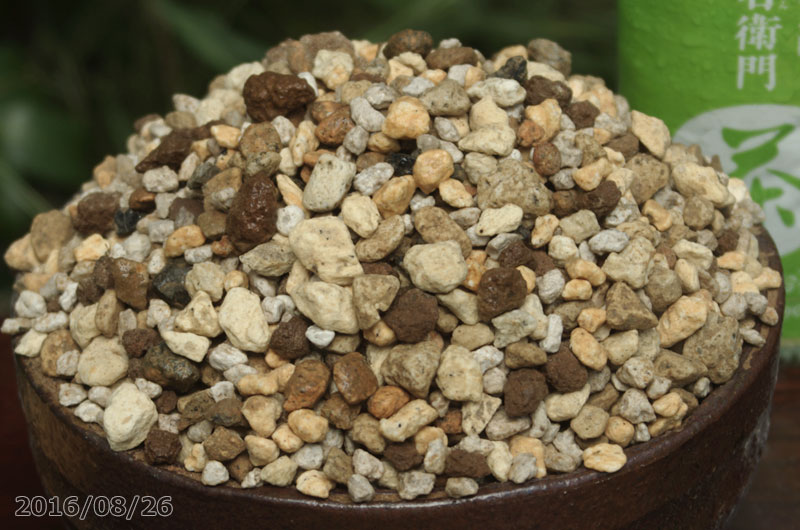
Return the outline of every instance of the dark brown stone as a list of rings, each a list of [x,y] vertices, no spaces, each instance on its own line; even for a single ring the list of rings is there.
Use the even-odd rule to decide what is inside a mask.
[[[94,262],[94,269],[92,269],[92,280],[96,285],[102,289],[114,289],[114,260],[106,256],[101,256],[98,260]]]
[[[319,414],[327,420],[338,429],[348,430],[352,428],[354,420],[359,414],[361,410],[361,405],[351,405],[347,403],[339,392],[335,392],[321,405]]]
[[[150,282],[147,268],[145,264],[123,258],[119,258],[114,260],[112,271],[114,282],[115,291],[118,299],[122,302],[139,311],[147,309],[148,305],[147,292]]]
[[[144,158],[136,167],[136,171],[142,173],[165,165],[176,171],[179,169],[181,164],[191,151],[192,144],[195,140],[200,139],[196,133],[197,129],[179,129],[174,130],[162,139],[159,145]]]
[[[181,399],[178,404],[178,408],[181,415],[182,423],[188,426],[208,418],[215,402],[207,390],[202,390],[193,393],[186,397]]]
[[[319,123],[315,130],[315,135],[322,144],[337,146],[342,144],[346,135],[355,125],[353,121],[350,117],[350,108],[345,108],[331,114],[321,121]]]
[[[212,433],[203,443],[205,449],[209,459],[216,460],[223,462],[232,460],[246,449],[245,443],[241,437],[236,431],[221,426],[217,426]]]
[[[412,288],[396,297],[391,306],[384,316],[384,321],[395,333],[398,341],[413,343],[424,341],[430,332],[434,330],[438,316],[438,304],[435,297],[424,292],[417,288]]]
[[[162,339],[156,330],[148,328],[138,328],[136,329],[128,330],[124,332],[121,338],[121,342],[129,357],[136,358],[144,356],[148,349],[161,343]]]
[[[569,349],[567,345],[562,344],[558,352],[550,356],[547,361],[545,368],[547,382],[558,392],[573,392],[582,389],[588,380],[588,373],[586,369]]]
[[[499,262],[502,267],[511,268],[515,268],[519,266],[527,266],[533,259],[533,251],[521,241],[518,240],[511,243],[502,250],[498,259]]]
[[[449,476],[464,477],[468,477],[478,479],[488,476],[491,472],[485,456],[477,452],[471,452],[461,449],[451,449],[448,453],[445,466],[445,474]]]
[[[561,218],[568,216],[576,212],[580,209],[579,202],[582,198],[580,193],[573,189],[568,190],[561,190],[553,192],[552,196],[553,204],[552,213],[558,217]]]
[[[143,188],[138,188],[134,190],[129,198],[129,207],[133,210],[141,212],[149,212],[155,210],[155,199],[156,193],[150,192]]]
[[[658,319],[644,304],[632,289],[624,282],[617,282],[609,288],[606,297],[607,324],[614,330],[629,330],[633,329],[644,330],[655,327],[658,323]]]
[[[164,390],[154,401],[159,414],[170,414],[176,409],[177,403],[177,393],[171,390]]]
[[[452,66],[462,64],[468,64],[473,65],[477,64],[477,56],[474,49],[470,47],[459,46],[448,48],[438,48],[430,52],[425,59],[429,68],[434,69],[439,69],[447,71]]]
[[[95,192],[88,195],[81,200],[77,206],[77,215],[73,221],[74,226],[77,231],[85,235],[96,233],[103,234],[114,228],[114,215],[119,206],[119,195],[114,193]]]
[[[314,359],[310,359],[298,363],[294,372],[287,384],[284,393],[286,397],[284,408],[288,413],[301,408],[311,408],[326,392],[331,375],[330,371],[324,363]]]
[[[548,394],[547,383],[543,374],[536,369],[524,368],[509,372],[503,391],[505,410],[508,416],[513,417],[533,414],[541,402]]]
[[[537,277],[540,277],[557,267],[556,266],[552,258],[543,250],[534,250],[531,255],[532,257],[528,267],[533,269]]]
[[[245,83],[243,90],[243,97],[247,108],[247,112],[255,122],[270,121],[280,115],[285,116],[291,112],[301,108],[315,99],[314,92],[310,85],[300,77],[272,72],[266,72],[250,76]]]
[[[219,401],[210,409],[209,418],[213,423],[227,427],[237,426],[243,424],[243,416],[241,411],[242,403],[238,398],[230,397]]]
[[[170,207],[168,213],[168,218],[174,221],[176,227],[196,224],[196,219],[204,210],[203,204],[200,200],[185,198],[175,198]]]
[[[463,432],[462,427],[462,411],[459,409],[451,409],[446,412],[444,416],[436,421],[436,426],[442,429],[445,434],[459,434]]]
[[[363,402],[371,396],[378,388],[378,381],[373,371],[365,359],[363,355],[357,352],[353,352],[346,355],[336,362],[333,367],[333,379],[339,391],[345,400],[350,404],[355,404]]]
[[[598,219],[602,219],[612,211],[613,211],[621,198],[621,194],[618,187],[612,182],[604,179],[597,188],[588,192],[580,194],[578,203],[581,209],[585,209],[593,211]]]
[[[277,231],[276,225],[278,204],[276,198],[276,189],[266,172],[260,172],[245,179],[234,199],[226,220],[226,233],[234,246],[240,253],[247,252],[256,246],[269,240]]]
[[[561,168],[561,157],[560,152],[556,146],[549,142],[543,142],[538,144],[534,145],[533,154],[533,162],[536,170],[540,175],[547,176],[555,175]]]
[[[481,320],[487,321],[508,311],[519,308],[524,302],[527,292],[527,286],[521,273],[517,269],[506,267],[497,267],[486,271],[481,277],[477,292],[479,316]]]
[[[724,229],[717,239],[717,247],[714,253],[718,256],[730,251],[734,251],[738,248],[739,234],[735,229]]]
[[[572,96],[572,90],[565,83],[551,80],[542,76],[533,76],[525,82],[526,96],[525,105],[537,105],[548,99],[555,99],[563,110],[571,102]]]
[[[397,276],[397,274],[394,270],[390,264],[383,262],[361,262],[362,267],[364,271],[364,274],[375,274],[392,275]]]
[[[78,286],[76,294],[77,296],[78,302],[84,305],[90,305],[96,303],[101,297],[104,292],[104,290],[94,282],[92,278],[84,278],[78,282]]]
[[[281,322],[272,334],[269,345],[272,350],[283,358],[293,360],[307,355],[310,351],[310,344],[305,334],[309,324],[301,317],[297,316],[293,316],[289,321]]]
[[[388,40],[386,45],[383,50],[384,56],[388,59],[405,52],[409,52],[416,53],[424,57],[426,57],[433,47],[433,39],[429,32],[409,29],[405,29],[392,35]]]
[[[144,443],[144,452],[147,462],[152,465],[169,464],[173,463],[180,452],[182,446],[178,435],[174,433],[155,428],[149,431]]]
[[[589,101],[578,101],[568,105],[564,111],[575,125],[576,129],[582,129],[593,126],[596,118],[600,113],[599,109]]]
[[[227,466],[230,477],[239,482],[243,481],[248,473],[254,468],[249,456],[247,453],[242,453],[232,460]]]
[[[200,378],[200,372],[196,365],[184,357],[176,355],[162,342],[149,348],[142,359],[143,374],[145,378],[162,386],[170,388],[182,393],[187,392]]]
[[[636,155],[639,151],[639,140],[631,133],[627,133],[623,135],[612,139],[606,143],[606,146],[621,153],[624,157],[626,161]]]
[[[418,466],[423,462],[424,456],[418,453],[416,449],[416,445],[412,439],[402,443],[389,444],[384,451],[383,455],[393,466],[396,470],[401,472],[410,470]]]

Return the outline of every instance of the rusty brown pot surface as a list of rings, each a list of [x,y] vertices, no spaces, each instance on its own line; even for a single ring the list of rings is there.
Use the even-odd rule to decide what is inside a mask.
[[[457,500],[448,498],[439,486],[428,498],[401,502],[392,491],[379,491],[373,502],[357,505],[350,502],[346,492],[338,487],[327,501],[305,497],[292,488],[263,487],[252,489],[222,486],[206,487],[184,470],[175,466],[156,468],[145,463],[141,450],[118,453],[111,451],[98,425],[84,425],[67,409],[58,405],[57,382],[40,373],[38,359],[16,358],[16,366],[22,404],[27,417],[32,450],[46,492],[63,500],[76,495],[80,504],[90,495],[123,496],[129,507],[135,496],[171,497],[172,513],[165,517],[141,517],[142,502],[129,520],[109,515],[100,518],[89,508],[84,519],[72,517],[66,525],[73,528],[174,528],[179,529],[232,528],[313,528],[451,530],[510,528],[607,529],[722,529],[744,492],[761,455],[768,433],[770,406],[777,375],[780,323],[774,327],[760,326],[767,343],[762,348],[744,347],[740,366],[732,380],[710,394],[688,418],[681,429],[625,450],[628,461],[621,471],[610,475],[583,469],[564,475],[552,475],[520,485],[493,483],[482,487],[475,497]],[[782,270],[776,248],[765,231],[759,237],[765,260],[775,270]],[[783,317],[784,288],[770,292],[770,302]]]

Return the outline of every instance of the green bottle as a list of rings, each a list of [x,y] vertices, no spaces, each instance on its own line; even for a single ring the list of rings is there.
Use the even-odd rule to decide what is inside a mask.
[[[619,0],[619,42],[620,92],[629,99],[632,107],[663,119],[670,129],[675,142],[700,145],[706,155],[718,155],[723,168],[729,175],[742,178],[747,182],[753,199],[761,205],[766,215],[766,224],[782,256],[787,299],[782,340],[784,349],[800,358],[800,197],[800,0]]]

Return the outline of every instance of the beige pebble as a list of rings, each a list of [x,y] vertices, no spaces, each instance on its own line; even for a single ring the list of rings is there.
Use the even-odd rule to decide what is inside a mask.
[[[582,328],[575,328],[570,335],[570,348],[581,363],[595,370],[601,370],[607,364],[607,354],[606,350],[589,332]]]
[[[386,118],[382,126],[382,132],[390,138],[399,139],[414,139],[423,134],[429,132],[431,119],[424,105],[419,99],[407,96],[403,96],[394,101],[389,107]]]
[[[590,191],[596,189],[604,178],[609,175],[614,168],[607,158],[603,157],[577,170],[573,174],[573,179],[578,186],[585,191]]]
[[[307,443],[316,443],[323,440],[328,431],[328,420],[308,409],[298,409],[290,413],[287,420],[289,426],[295,434]]]
[[[627,461],[626,456],[621,446],[614,444],[600,443],[584,450],[582,456],[585,467],[598,471],[610,473],[616,472],[624,466]]]
[[[438,418],[438,414],[435,409],[428,404],[425,400],[417,399],[409,402],[389,418],[380,420],[380,434],[392,441],[397,442],[401,442],[414,435],[423,427]]]
[[[414,178],[410,174],[405,176],[393,177],[376,191],[372,198],[381,214],[384,218],[388,218],[394,215],[402,215],[407,210],[416,188],[416,184]]]
[[[561,295],[563,299],[567,301],[580,300],[587,300],[591,298],[592,294],[592,287],[589,281],[581,279],[573,279],[566,283]]]
[[[99,234],[92,234],[84,240],[75,248],[74,253],[75,260],[79,262],[88,261],[96,261],[107,253],[111,245],[109,241],[108,241]]]
[[[307,470],[300,474],[297,478],[296,486],[298,491],[306,495],[324,499],[328,498],[330,491],[335,487],[335,483],[325,475],[322,471],[316,470]]]
[[[588,307],[590,308],[585,308],[579,313],[577,321],[578,325],[590,333],[594,333],[606,322],[606,310],[602,308],[598,308]]]
[[[559,223],[558,219],[555,215],[549,214],[537,217],[535,223],[534,228],[531,234],[531,245],[535,248],[540,248],[548,244],[552,238]]]
[[[236,127],[223,124],[218,124],[210,127],[211,134],[220,146],[227,149],[235,149],[239,146],[240,130]]]
[[[474,200],[472,196],[466,189],[463,183],[458,180],[449,178],[439,183],[438,190],[443,201],[454,208],[467,208],[473,206]]]
[[[619,416],[611,416],[608,420],[606,427],[605,434],[610,441],[624,447],[631,443],[635,433],[635,429],[632,423],[625,419]]]
[[[444,180],[449,178],[453,173],[454,169],[452,156],[446,151],[442,149],[434,149],[423,152],[419,155],[416,160],[413,167],[413,177],[416,184],[424,193],[429,194],[435,190]]]

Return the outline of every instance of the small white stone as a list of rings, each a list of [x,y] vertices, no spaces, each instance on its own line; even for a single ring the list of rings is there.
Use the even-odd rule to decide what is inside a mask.
[[[229,473],[226,467],[220,461],[210,460],[206,464],[202,472],[201,480],[203,484],[210,486],[215,486],[223,483],[229,481]]]
[[[101,386],[94,386],[90,388],[88,394],[88,398],[93,402],[104,408],[107,407],[112,393],[112,391],[109,387]]]
[[[104,412],[102,408],[96,404],[87,400],[79,404],[72,412],[82,421],[86,423],[95,423],[102,424],[103,420]]]
[[[216,403],[222,400],[235,397],[235,387],[233,383],[229,381],[219,381],[209,388],[209,393]]]
[[[158,429],[176,434],[179,434],[180,430],[179,428],[181,420],[181,413],[175,412],[171,414],[159,414],[157,422]]]
[[[324,329],[312,324],[306,330],[305,335],[308,340],[318,348],[326,348],[332,342],[335,337],[335,332],[330,330]]]
[[[523,209],[514,204],[507,204],[500,208],[488,208],[483,211],[477,224],[475,230],[476,234],[480,236],[494,236],[501,233],[511,232],[516,230],[522,220],[523,214]]]
[[[23,318],[36,318],[45,315],[47,311],[46,302],[43,296],[33,291],[27,290],[23,290],[20,294],[14,306],[14,311],[17,316]]]
[[[151,399],[155,399],[162,394],[162,387],[156,383],[143,378],[136,378],[135,381],[137,388]]]
[[[354,472],[365,477],[370,480],[379,480],[384,473],[384,466],[382,462],[370,453],[359,448],[354,450],[352,457],[352,461]]]
[[[350,498],[356,503],[370,501],[374,496],[375,490],[367,478],[359,474],[353,474],[348,478],[347,487]]]
[[[187,436],[192,442],[201,443],[211,435],[215,424],[208,420],[203,420],[191,426],[187,430]]]
[[[82,402],[87,398],[87,394],[82,385],[71,383],[62,383],[59,387],[59,403],[63,406],[68,407],[76,405]]]
[[[322,467],[324,460],[324,456],[322,446],[318,444],[306,444],[293,454],[291,457],[300,469],[306,470],[315,469],[319,469]]]
[[[171,192],[177,190],[179,186],[179,180],[176,172],[166,166],[162,166],[149,170],[145,172],[142,178],[142,184],[146,190],[155,193]]]
[[[288,205],[278,210],[276,225],[279,233],[287,237],[297,225],[305,219],[305,214],[300,206],[292,205]]]
[[[57,361],[56,371],[59,376],[68,377],[74,376],[77,372],[80,355],[77,350],[71,350],[60,355]]]
[[[14,349],[15,354],[27,357],[34,357],[39,355],[44,341],[48,335],[31,329],[24,334],[19,340]]]
[[[269,342],[270,336],[269,325],[261,309],[259,296],[239,286],[229,291],[219,309],[219,324],[232,344],[241,350],[257,352],[265,352]]]
[[[353,182],[353,187],[358,191],[364,195],[371,196],[385,183],[393,176],[394,170],[393,166],[385,162],[380,162],[365,169],[356,175]]]

